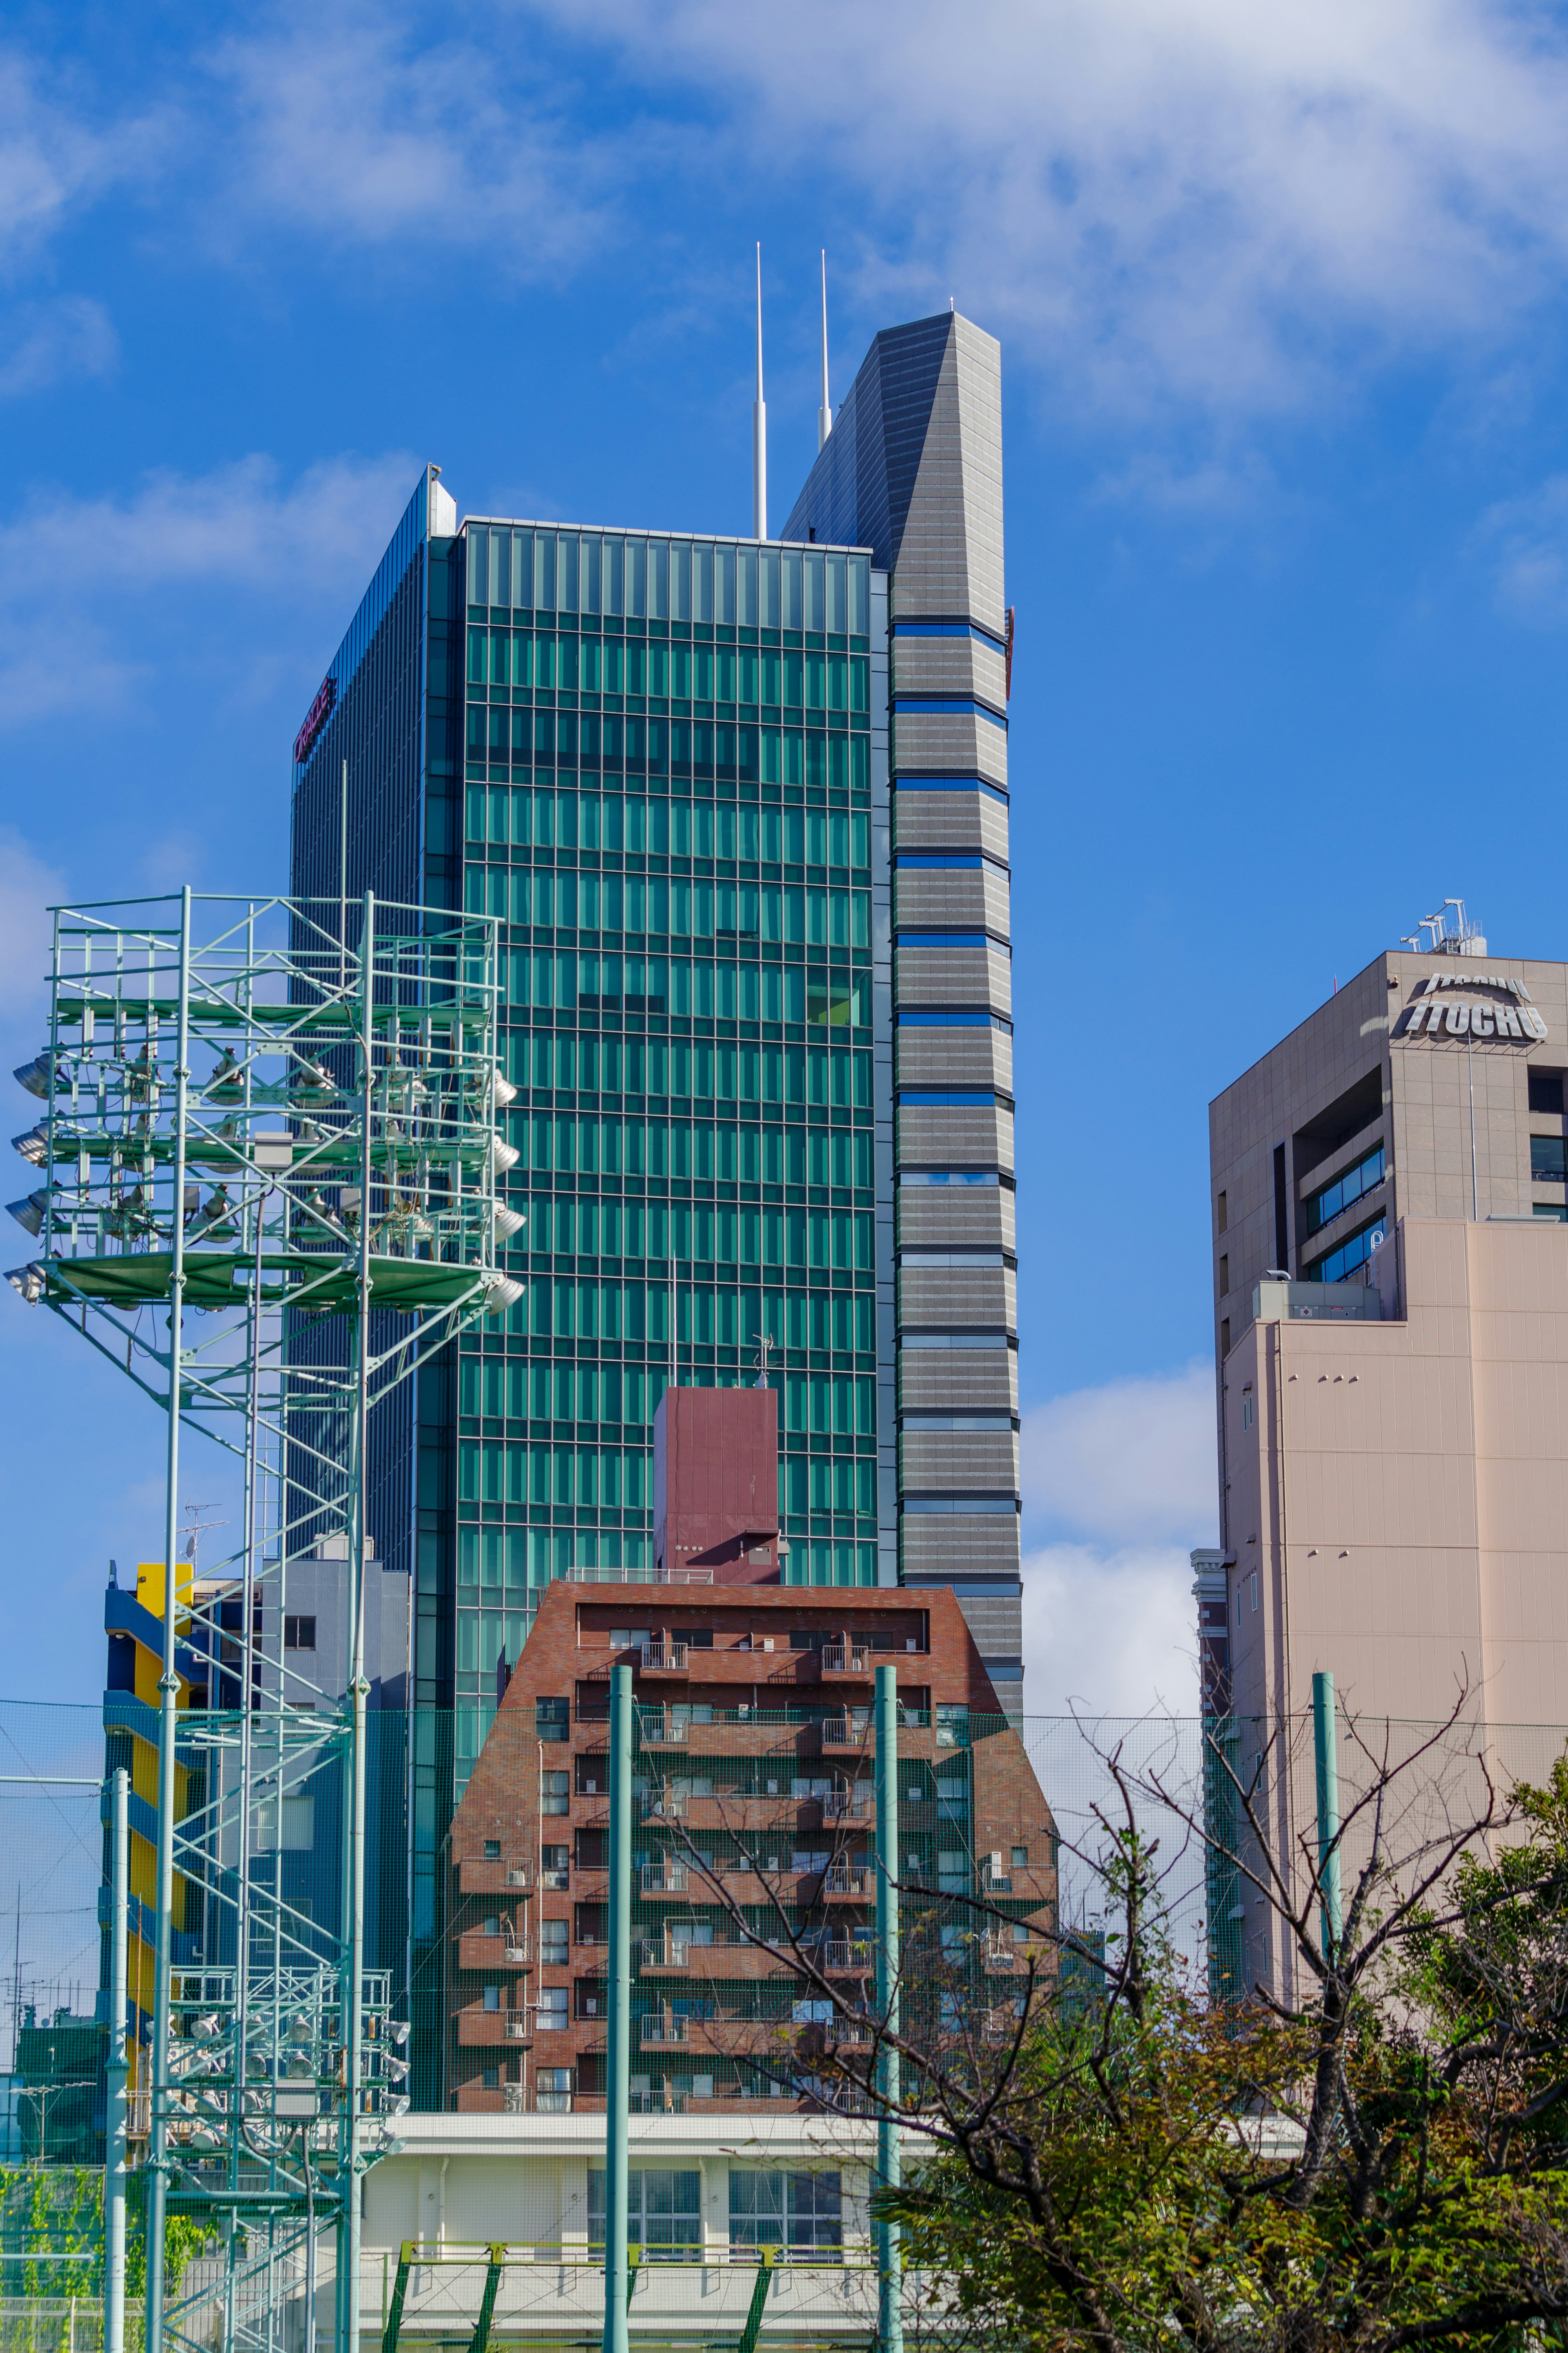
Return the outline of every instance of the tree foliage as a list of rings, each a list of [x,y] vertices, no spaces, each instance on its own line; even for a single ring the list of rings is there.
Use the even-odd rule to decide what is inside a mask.
[[[1363,1802],[1371,1840],[1337,1942],[1321,1934],[1317,1867],[1292,1878],[1269,1867],[1257,1840],[1241,1866],[1275,1905],[1308,1991],[1293,2004],[1264,1992],[1227,2008],[1195,1989],[1162,1929],[1157,1861],[1129,1815],[1116,1834],[1110,1879],[1120,1921],[1098,2002],[1078,2011],[1043,1988],[1005,2080],[977,2083],[967,2108],[939,2089],[934,2155],[887,2205],[906,2230],[906,2261],[942,2287],[931,2321],[1029,2348],[1193,2348],[1193,2353],[1392,2353],[1405,2346],[1533,2349],[1568,2341],[1568,1767],[1559,1763],[1546,1788],[1524,1788],[1394,1861],[1386,1827],[1394,1773],[1382,1774]],[[940,2053],[921,2097],[942,2080]]]

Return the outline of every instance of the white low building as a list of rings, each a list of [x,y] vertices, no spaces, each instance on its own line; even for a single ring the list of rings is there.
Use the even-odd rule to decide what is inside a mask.
[[[770,2272],[759,2341],[776,2347],[864,2340],[876,2317],[878,2287],[868,2199],[876,2156],[876,2125],[866,2120],[789,2115],[637,2115],[630,2119],[630,2237],[637,2266],[629,2316],[633,2340],[737,2339],[747,2323],[764,2253]],[[411,2346],[474,2330],[493,2263],[499,2264],[490,2335],[546,2344],[596,2335],[603,2316],[604,2117],[447,2114],[400,2118],[396,2148],[372,2166],[363,2190],[363,2337],[385,2338],[405,2247],[409,2250],[397,2341]]]

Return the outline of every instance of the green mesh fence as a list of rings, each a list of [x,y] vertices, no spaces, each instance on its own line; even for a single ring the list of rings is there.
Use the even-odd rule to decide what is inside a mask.
[[[350,1749],[336,1716],[183,1714],[178,1746],[172,2142],[177,2168],[167,2241],[173,2342],[297,2350],[314,2221],[320,2331],[333,2329],[332,2227],[340,2210],[342,1848]],[[1315,1825],[1310,1718],[1273,1727],[1238,1719],[986,1718],[941,1708],[900,1725],[898,1874],[909,1954],[924,1955],[906,1997],[935,2034],[963,2004],[983,2034],[1008,2015],[1020,1965],[1048,1926],[1061,1973],[1091,1992],[1108,1926],[1102,1866],[1129,1820],[1154,1852],[1170,1936],[1195,1978],[1223,1995],[1246,1980],[1250,1895],[1237,1865],[1251,1816],[1292,1856],[1310,1847]],[[670,1701],[640,1704],[634,1759],[633,2109],[722,2116],[738,2109],[856,2111],[842,2067],[814,2072],[813,2006],[787,1968],[792,1941],[868,2002],[875,1908],[874,1754],[868,1712],[844,1704],[727,1710]],[[367,1725],[366,1975],[370,2153],[395,2149],[401,2115],[462,2107],[602,2115],[608,1802],[606,1685],[603,1722],[585,1705],[563,1747],[536,1740],[531,1711],[512,1787],[521,1844],[492,1891],[463,1879],[464,1812],[454,1824],[454,1722],[449,1713],[374,1711]],[[0,2179],[0,2346],[91,2353],[100,2345],[109,1912],[106,1767],[131,1773],[131,2330],[146,2265],[142,2235],[155,1927],[156,1725],[149,1711],[111,1694],[102,1709],[0,1704],[0,1960],[7,1976]],[[1365,1854],[1370,1818],[1356,1809],[1384,1777],[1384,1832],[1411,1870],[1517,1779],[1544,1780],[1565,1744],[1563,1727],[1492,1725],[1475,1714],[1451,1727],[1341,1718],[1339,1757],[1347,1883]],[[521,2033],[496,2064],[461,2023],[485,1999],[467,1940],[494,1934],[500,1956],[526,1948]],[[488,2274],[474,2263],[414,2295],[435,2333],[471,2325]],[[366,2251],[366,2329],[395,2286],[396,2256]],[[252,2085],[265,2079],[264,2123],[235,2130],[237,2049]],[[501,2323],[539,2343],[528,2295],[513,2284],[497,2292]],[[240,1969],[240,1884],[249,1883],[248,1947]],[[552,2058],[550,2034],[569,2029],[570,2060]],[[483,1768],[467,1782],[466,1810],[483,1797]]]

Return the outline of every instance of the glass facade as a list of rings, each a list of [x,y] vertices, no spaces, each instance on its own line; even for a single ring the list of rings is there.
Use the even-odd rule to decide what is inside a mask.
[[[504,1320],[463,1341],[455,1381],[455,1781],[460,1789],[498,1703],[500,1662],[515,1662],[549,1578],[644,1572],[652,1565],[652,1418],[666,1384],[728,1387],[755,1380],[764,1335],[781,1408],[780,1492],[791,1581],[853,1586],[878,1582],[881,1493],[879,1351],[879,1229],[890,1204],[889,1105],[878,1106],[877,1011],[889,999],[887,892],[875,887],[874,836],[886,827],[885,712],[874,712],[873,606],[882,593],[866,555],[468,523],[462,537],[460,903],[500,921],[507,982],[509,1204],[527,1219],[506,1257],[526,1292]]]

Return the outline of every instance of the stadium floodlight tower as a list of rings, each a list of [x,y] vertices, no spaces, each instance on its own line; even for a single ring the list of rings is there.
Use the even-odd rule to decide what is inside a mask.
[[[149,2352],[213,2341],[214,2296],[164,2299],[163,2221],[174,2208],[206,2211],[229,2250],[221,2305],[223,2343],[278,2352],[288,2303],[301,2300],[305,2353],[315,2348],[319,2235],[331,2235],[338,2344],[358,2350],[360,2174],[384,2143],[384,2118],[406,2109],[406,2027],[390,2018],[389,1975],[364,1969],[366,1772],[365,1599],[367,1430],[372,1412],[433,1348],[521,1295],[499,1261],[521,1218],[498,1199],[498,1179],[517,1156],[497,1123],[513,1092],[497,1065],[498,944],[493,920],[375,902],[178,896],[56,910],[48,1044],[16,1075],[43,1108],[16,1147],[38,1173],[38,1188],[11,1209],[38,1242],[37,1257],[8,1278],[25,1298],[56,1311],[157,1402],[167,1417],[155,1976],[151,2074],[146,2319]],[[226,1568],[227,1619],[206,1580],[182,1594],[175,1567],[181,1427],[196,1428],[244,1461],[244,1535]],[[316,1694],[282,1651],[289,1566],[307,1549],[344,1557],[346,1655]],[[285,1883],[279,1825],[287,1796],[328,1771],[340,1778],[339,1903],[325,1922]],[[232,1710],[179,1707],[178,1637],[236,1661],[240,1704]],[[202,1891],[203,1951],[174,1931],[175,1878]]]

